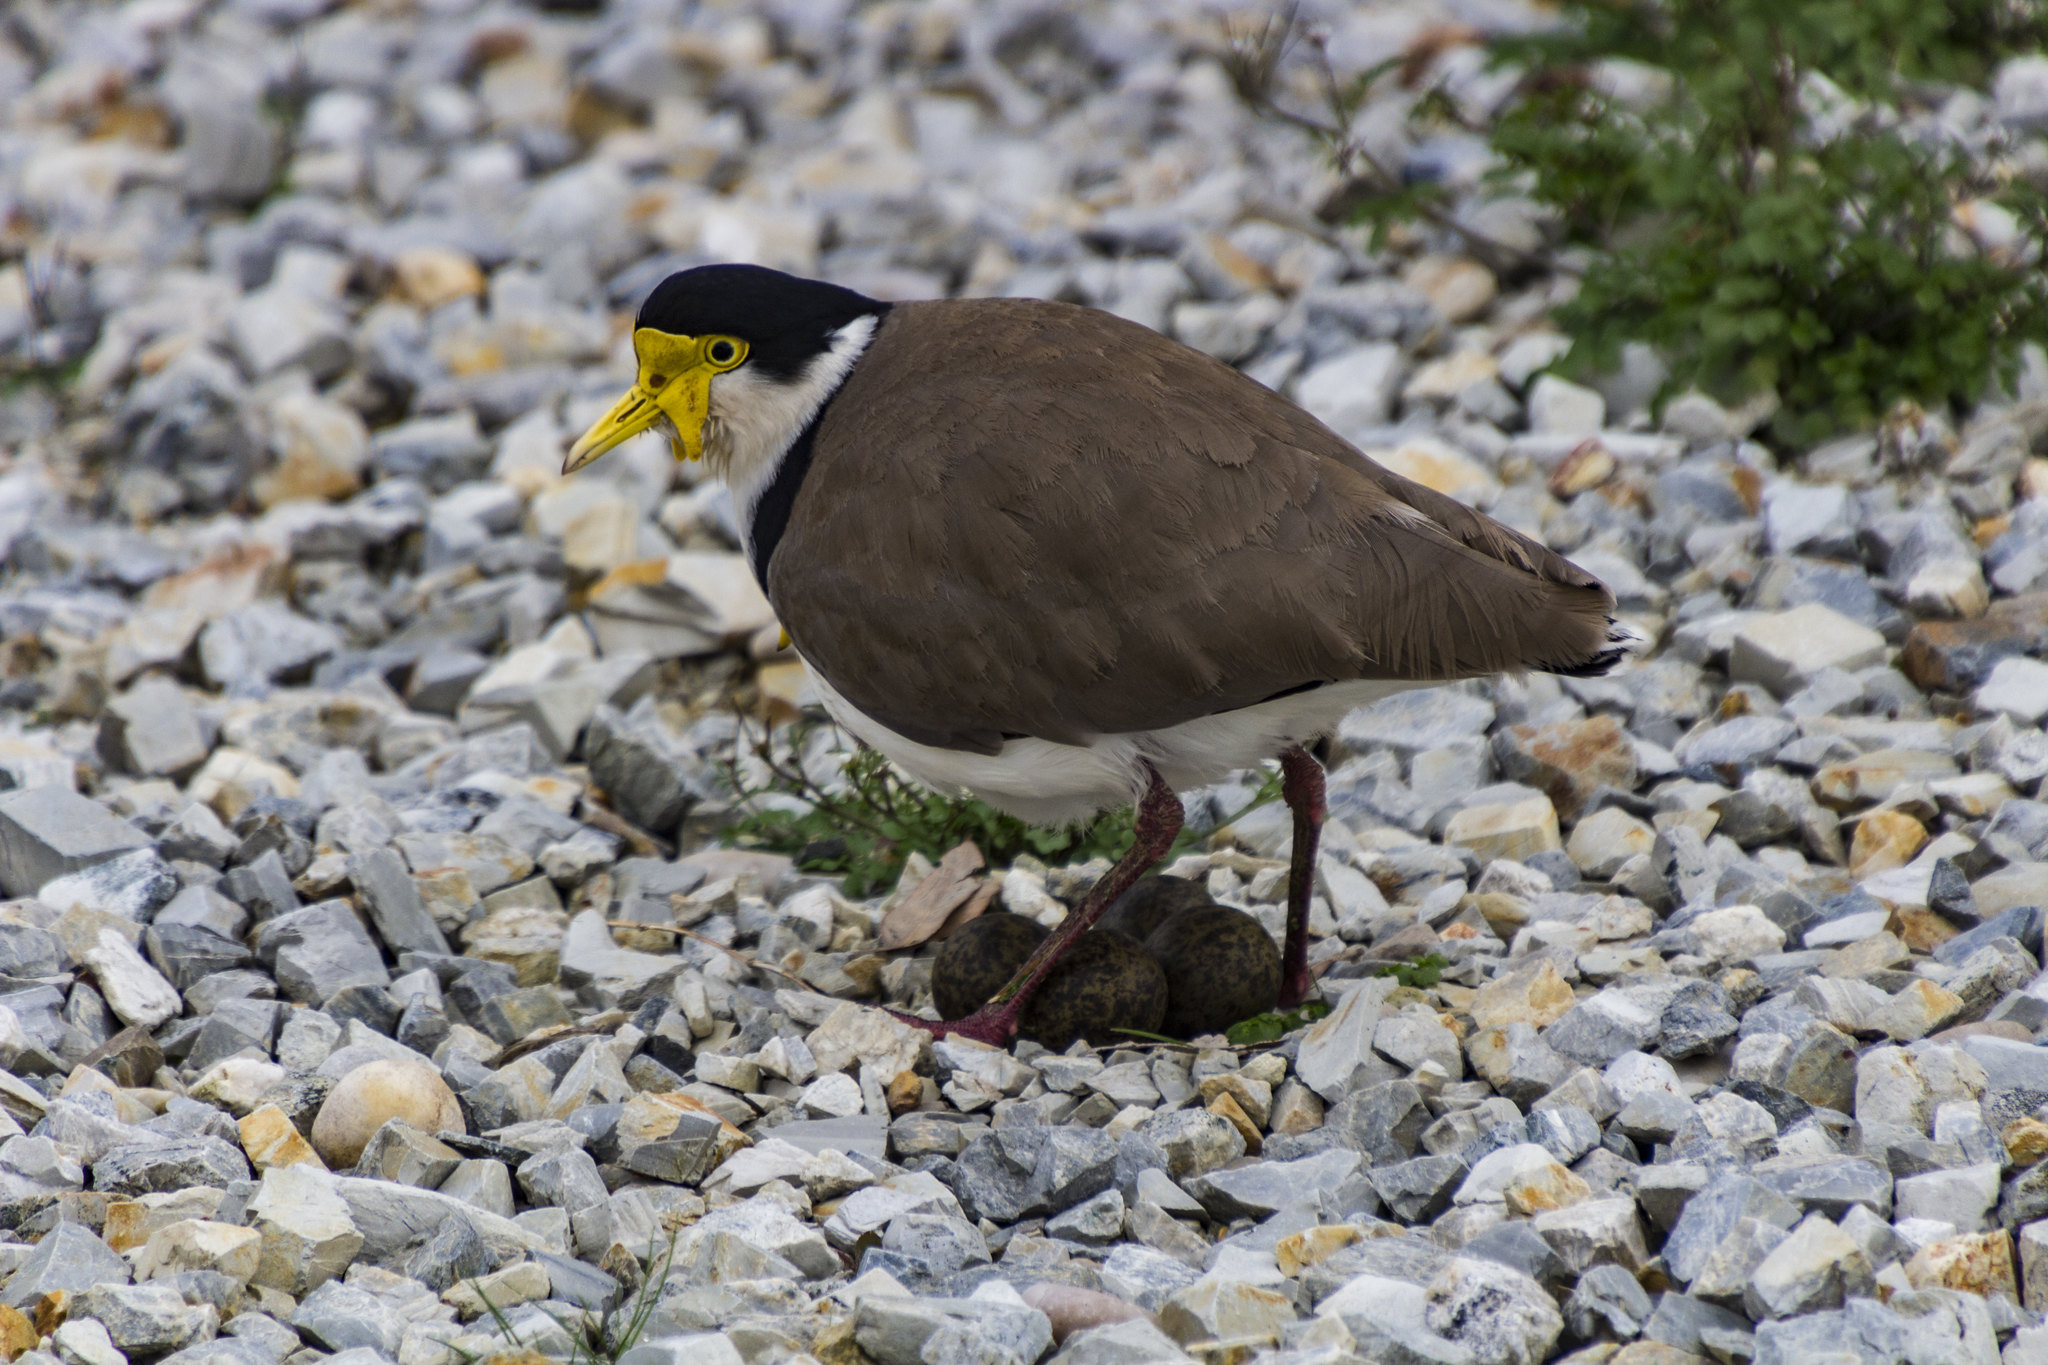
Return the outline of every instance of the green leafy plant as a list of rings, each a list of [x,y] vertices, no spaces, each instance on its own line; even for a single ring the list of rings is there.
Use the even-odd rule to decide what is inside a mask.
[[[1931,115],[1957,86],[1982,85],[2001,57],[2048,40],[2048,6],[1989,0],[1564,0],[1556,26],[1494,44],[1492,60],[1522,72],[1518,91],[1486,133],[1498,161],[1494,180],[1552,210],[1580,276],[1576,294],[1553,315],[1574,343],[1561,368],[1582,375],[1612,371],[1628,342],[1650,342],[1670,365],[1667,393],[1695,385],[1732,404],[1769,392],[1779,398],[1775,434],[1795,444],[1874,421],[1898,401],[1974,404],[1992,377],[2012,378],[2022,341],[2048,334],[2048,280],[2038,264],[2048,222],[2042,188],[1939,135]],[[1326,79],[1327,114],[1287,115],[1324,135],[1353,186],[1338,211],[1382,222],[1422,217],[1455,229],[1445,196],[1403,181],[1347,140],[1358,92]],[[1454,101],[1422,96],[1410,111],[1418,134],[1465,122]],[[1974,243],[1958,226],[1959,211],[2010,239],[1996,249]],[[1469,245],[1511,268],[1482,238]]]
[[[728,766],[728,777],[743,806],[755,806],[726,829],[727,843],[792,855],[802,870],[840,875],[845,893],[858,899],[873,896],[893,887],[911,851],[935,861],[963,840],[973,840],[991,867],[1002,867],[1025,853],[1052,865],[1123,855],[1134,836],[1132,809],[1108,811],[1076,826],[1034,827],[976,799],[928,790],[907,779],[877,751],[861,747],[845,759],[842,788],[828,791],[764,738],[752,748],[767,775],[766,786],[752,786],[735,764]],[[1233,820],[1279,796],[1277,774]],[[1194,847],[1203,835],[1184,829],[1167,861]],[[763,804],[761,798],[770,794],[793,799],[800,808]],[[799,727],[787,750],[801,753],[809,730]]]
[[[1275,1011],[1263,1013],[1231,1025],[1224,1033],[1228,1043],[1241,1046],[1274,1042],[1291,1032],[1328,1015],[1332,1006],[1320,1000],[1312,1000],[1290,1011]]]
[[[1450,966],[1448,959],[1430,952],[1405,962],[1384,964],[1372,974],[1376,977],[1393,978],[1400,986],[1420,989],[1436,985],[1441,980],[1444,970]]]
[[[2048,19],[1995,0],[1671,0],[1576,4],[1562,28],[1501,46],[1498,56],[1527,68],[1523,95],[1493,129],[1492,144],[1541,201],[1557,209],[1568,241],[1591,249],[1579,292],[1556,315],[1575,343],[1566,364],[1582,372],[1612,369],[1628,341],[1649,341],[1670,361],[1674,385],[1697,385],[1732,401],[1770,390],[1780,398],[1779,435],[1797,441],[1872,422],[1897,400],[1973,404],[1994,374],[2011,377],[2021,342],[2048,327],[2048,287],[2022,251],[1982,251],[1954,230],[1959,204],[1998,204],[2038,243],[2045,239],[2042,196],[2022,184],[2001,185],[1962,148],[1891,125],[1878,108],[1927,109],[1925,82],[1981,81],[1988,66],[2017,43],[2048,36]],[[1665,76],[1660,92],[1624,102],[1593,77],[1594,61],[1630,60]]]

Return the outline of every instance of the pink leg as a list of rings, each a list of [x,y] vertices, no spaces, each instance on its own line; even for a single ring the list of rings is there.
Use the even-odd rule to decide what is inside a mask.
[[[1306,962],[1308,924],[1319,835],[1326,813],[1324,774],[1321,765],[1301,746],[1292,746],[1281,755],[1283,797],[1293,814],[1293,834],[1288,899],[1288,917],[1283,956],[1283,978],[1279,1003],[1282,1008],[1293,1008],[1307,996],[1315,984]]]
[[[1148,764],[1149,787],[1138,805],[1134,843],[1121,860],[1092,888],[1084,900],[1036,950],[1007,985],[982,1008],[959,1020],[937,1021],[890,1011],[899,1020],[926,1029],[939,1038],[953,1034],[1004,1047],[1014,1038],[1024,1007],[1054,966],[1077,940],[1132,884],[1169,851],[1182,826],[1184,812],[1181,803]]]

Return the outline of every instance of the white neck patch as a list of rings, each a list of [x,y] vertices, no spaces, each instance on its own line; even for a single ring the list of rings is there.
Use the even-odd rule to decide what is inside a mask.
[[[755,503],[772,482],[782,462],[800,434],[839,387],[871,341],[879,318],[870,314],[856,319],[834,332],[827,350],[812,359],[802,374],[789,381],[771,379],[745,366],[712,378],[704,436],[705,461],[710,471],[724,480],[733,494],[743,535],[750,532]]]

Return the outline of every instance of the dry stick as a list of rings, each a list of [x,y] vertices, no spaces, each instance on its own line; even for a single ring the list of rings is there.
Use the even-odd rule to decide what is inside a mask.
[[[665,858],[672,856],[675,850],[669,842],[639,827],[607,807],[586,798],[581,803],[582,819],[588,824],[599,830],[622,840],[639,856],[657,856]]]
[[[1281,106],[1273,96],[1272,81],[1296,20],[1295,7],[1290,6],[1255,39],[1257,70],[1241,83],[1239,93],[1250,105],[1327,142],[1340,174],[1351,175],[1354,161],[1363,163],[1382,190],[1391,192],[1402,184],[1400,177],[1345,131],[1355,108],[1347,104],[1324,44],[1312,38],[1309,42],[1316,52],[1327,105],[1334,121],[1329,123]],[[1461,237],[1471,248],[1571,276],[1583,273],[1572,265],[1488,236],[1458,221],[1455,215],[1440,205],[1421,200],[1415,210],[1432,223]],[[1276,21],[1280,31],[1274,37],[1270,26]]]
[[[680,926],[628,921],[606,920],[609,927],[665,932],[679,935],[709,946],[733,957],[751,968],[771,973],[793,982],[806,991],[833,998],[797,976],[761,961],[739,950],[720,943],[709,937]]]

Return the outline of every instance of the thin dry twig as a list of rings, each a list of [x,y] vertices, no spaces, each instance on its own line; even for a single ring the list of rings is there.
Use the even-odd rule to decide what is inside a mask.
[[[672,933],[706,945],[733,957],[749,967],[776,975],[792,982],[807,992],[823,995],[827,994],[795,975],[757,959],[742,951],[720,943],[710,937],[680,926],[628,921],[606,920],[609,927]]]
[[[1318,28],[1301,24],[1296,4],[1290,3],[1264,21],[1255,36],[1234,46],[1229,68],[1232,82],[1240,97],[1255,110],[1307,132],[1325,144],[1339,175],[1367,181],[1380,194],[1394,194],[1402,188],[1401,177],[1350,133],[1357,114],[1378,78],[1405,65],[1398,57],[1363,75],[1347,93],[1329,58],[1326,35]],[[1321,118],[1285,107],[1274,96],[1280,64],[1297,39],[1313,49],[1327,118]],[[1531,266],[1568,274],[1581,273],[1566,263],[1473,230],[1442,205],[1423,200],[1415,204],[1416,212],[1437,226],[1455,234],[1475,250]]]
[[[639,827],[612,810],[586,797],[580,804],[580,815],[585,822],[605,833],[620,839],[638,856],[653,856],[666,859],[674,856],[675,848],[669,842]]]

